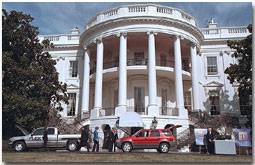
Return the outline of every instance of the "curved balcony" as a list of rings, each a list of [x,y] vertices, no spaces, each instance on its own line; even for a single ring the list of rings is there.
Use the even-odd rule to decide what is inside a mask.
[[[145,59],[128,59],[127,62],[127,66],[136,66],[140,65],[147,66],[148,62],[148,58],[143,58]],[[175,68],[174,67],[174,61],[170,60],[164,60],[156,59],[156,66],[167,67]],[[110,61],[112,62],[107,62],[103,63],[103,69],[107,69],[117,67],[119,66],[119,61]],[[183,63],[182,65],[182,69],[185,71],[190,72],[190,68],[188,63]],[[96,72],[96,67],[92,67],[94,68],[90,69],[90,75]]]
[[[86,30],[98,24],[111,20],[123,18],[139,16],[142,17],[163,17],[176,20],[187,23],[193,26],[198,28],[197,20],[188,14],[178,9],[174,8],[157,5],[147,4],[141,4],[139,5],[130,5],[122,6],[105,11],[98,14],[88,21],[85,25],[85,30]]]
[[[159,107],[159,111],[161,116],[179,116],[179,114],[178,109],[171,107]],[[128,106],[127,108],[127,112],[135,112],[139,114],[140,115],[148,115],[147,108],[147,106],[146,108],[143,102],[142,104],[140,104],[135,107]],[[98,115],[100,116],[114,116],[115,114],[115,107],[105,107],[101,109],[105,110]]]

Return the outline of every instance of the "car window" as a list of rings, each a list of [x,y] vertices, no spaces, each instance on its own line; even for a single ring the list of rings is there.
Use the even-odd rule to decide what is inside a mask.
[[[150,137],[160,137],[160,135],[159,131],[155,130],[153,131],[151,131]]]
[[[38,129],[33,132],[33,135],[43,135],[44,129],[42,128],[43,129]]]
[[[48,128],[47,131],[48,135],[54,135],[55,130],[53,129],[55,128]]]
[[[148,131],[143,131],[139,133],[136,137],[148,137]]]
[[[172,136],[171,132],[167,130],[162,130],[162,133],[166,136]]]

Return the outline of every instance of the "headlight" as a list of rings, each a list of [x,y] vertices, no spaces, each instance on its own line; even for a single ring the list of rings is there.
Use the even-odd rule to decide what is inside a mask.
[[[9,138],[9,142],[12,142],[12,138]]]

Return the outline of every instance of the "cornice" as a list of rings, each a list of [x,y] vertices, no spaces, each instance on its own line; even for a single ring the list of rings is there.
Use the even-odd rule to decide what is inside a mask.
[[[218,38],[204,39],[204,40],[201,44],[201,46],[205,45],[209,45],[209,44],[211,45],[212,44],[216,45],[227,44],[227,41],[232,40],[242,40],[246,38],[244,37],[237,37],[233,38]]]
[[[198,41],[198,42],[202,42],[204,38],[202,37],[204,37],[200,29],[185,22],[178,20],[168,18],[160,17],[156,17],[134,16],[136,17],[132,17],[118,18],[114,20],[110,20],[108,21],[102,22],[90,28],[83,33],[80,38],[80,45],[83,45],[86,41],[88,39],[92,37],[95,33],[99,32],[103,32],[113,28],[114,27],[119,27],[122,25],[149,24],[161,25],[168,26],[181,29],[185,31],[195,37]],[[155,27],[157,26],[153,27],[151,28],[157,28]]]

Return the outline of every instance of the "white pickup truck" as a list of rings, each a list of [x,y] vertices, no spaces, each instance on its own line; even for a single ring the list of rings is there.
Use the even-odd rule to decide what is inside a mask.
[[[17,126],[22,132],[25,136],[21,136],[13,137],[9,139],[8,147],[12,149],[14,148],[14,150],[20,152],[30,148],[42,148],[43,144],[43,135],[44,129],[43,127],[35,129],[32,133],[29,133],[24,129],[18,126]],[[59,132],[57,128],[53,127],[48,127],[47,130],[48,134],[48,138],[47,147],[52,148],[65,148],[70,151],[76,151],[80,149],[80,141],[81,135],[79,134],[59,134]]]

